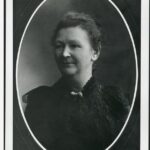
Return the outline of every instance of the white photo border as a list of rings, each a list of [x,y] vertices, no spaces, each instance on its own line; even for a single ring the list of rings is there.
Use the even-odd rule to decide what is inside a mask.
[[[141,99],[140,97],[141,103],[141,108],[140,120],[141,118],[140,125],[140,150],[149,150],[149,27],[149,0],[141,0]]]
[[[5,16],[4,11],[4,1],[0,1],[0,19],[1,17],[0,22],[0,134],[1,132],[0,137],[0,149],[4,150],[2,149],[4,149],[4,129],[5,131],[4,124],[4,37],[5,39],[4,30],[4,19],[5,17],[4,14]]]

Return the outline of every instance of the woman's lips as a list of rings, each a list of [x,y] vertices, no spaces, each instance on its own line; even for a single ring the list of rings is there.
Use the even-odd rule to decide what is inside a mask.
[[[74,61],[70,60],[63,60],[59,62],[62,64],[67,65],[75,64]]]
[[[76,64],[73,62],[69,62],[71,61],[67,62],[69,61],[62,61],[61,63],[60,61],[60,66],[63,68],[69,68],[74,66]]]
[[[68,66],[73,65],[75,64],[71,62],[63,62],[60,64]]]
[[[61,58],[63,59],[59,59],[58,62],[60,66],[66,67],[70,67],[74,65],[75,65],[75,64],[74,60],[70,58],[65,59]]]

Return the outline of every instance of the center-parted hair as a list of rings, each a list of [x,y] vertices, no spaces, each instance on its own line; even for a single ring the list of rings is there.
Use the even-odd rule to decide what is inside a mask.
[[[54,29],[54,33],[52,37],[52,44],[54,44],[57,37],[58,32],[62,29],[65,28],[74,27],[78,26],[87,32],[92,46],[95,51],[97,52],[99,51],[100,53],[101,47],[101,33],[100,28],[97,24],[95,20],[89,15],[84,13],[73,12],[69,12],[67,13],[66,13],[58,23],[55,30]]]

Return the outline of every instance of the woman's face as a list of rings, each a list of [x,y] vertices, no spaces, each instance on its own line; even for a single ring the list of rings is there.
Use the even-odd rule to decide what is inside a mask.
[[[70,27],[61,29],[58,33],[55,42],[55,52],[54,50],[56,61],[60,70],[63,75],[74,75],[91,71],[92,73],[92,69],[93,61],[95,61],[95,50],[92,48],[89,37],[87,32],[81,28],[77,26],[78,27]]]

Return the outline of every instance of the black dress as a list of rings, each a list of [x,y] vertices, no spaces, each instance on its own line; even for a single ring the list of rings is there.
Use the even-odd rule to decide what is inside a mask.
[[[71,92],[62,78],[56,84],[51,87],[43,86],[35,89],[26,94],[28,104],[25,111],[25,115],[28,123],[31,129],[35,136],[44,147],[49,150],[104,150],[115,138],[123,126],[129,111],[129,104],[127,100],[119,89],[115,87],[105,86],[100,85],[96,82],[94,78],[92,77],[83,88],[82,93],[76,94]]]

